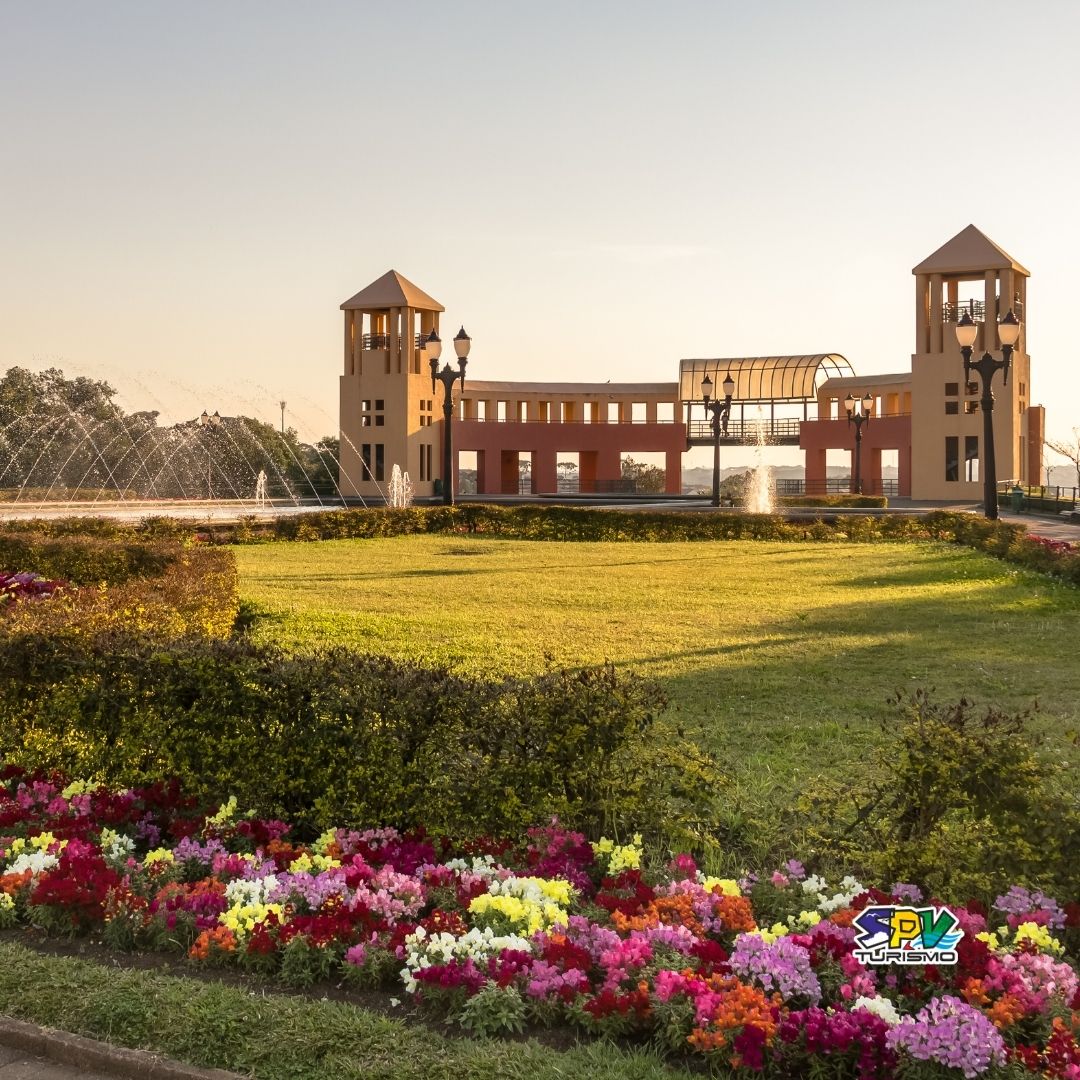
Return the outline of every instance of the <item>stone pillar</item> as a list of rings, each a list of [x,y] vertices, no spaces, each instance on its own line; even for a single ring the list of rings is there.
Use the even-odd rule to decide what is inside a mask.
[[[812,494],[824,492],[827,475],[826,460],[826,449],[806,449],[805,454],[805,494]]]
[[[924,274],[917,274],[916,278],[915,343],[915,354],[929,352],[929,276]]]
[[[386,374],[390,374],[394,370],[393,366],[396,356],[400,371],[400,356],[399,352],[400,344],[399,334],[400,308],[391,308],[389,315],[389,347],[386,364]]]
[[[414,309],[406,307],[403,312],[403,327],[402,358],[404,371],[408,373],[414,373],[415,347],[415,316]]]
[[[943,332],[942,303],[943,299],[942,284],[942,275],[938,273],[930,274],[930,353],[939,353],[943,352]]]
[[[911,497],[911,463],[912,449],[910,444],[900,447],[898,453],[898,493],[900,497]]]
[[[681,470],[682,466],[682,452],[670,450],[665,452],[665,493],[673,495],[681,494],[682,488]]]
[[[997,322],[997,274],[995,270],[986,270],[984,277],[985,330],[984,349],[995,350],[998,346],[996,326]]]
[[[532,452],[532,494],[547,494],[556,493],[558,488],[557,475],[557,456],[556,451],[547,449],[539,450],[535,448]]]

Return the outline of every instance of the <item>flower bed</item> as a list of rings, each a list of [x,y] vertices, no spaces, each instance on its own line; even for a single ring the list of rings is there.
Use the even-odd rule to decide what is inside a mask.
[[[883,1078],[903,1075],[1080,1077],[1080,994],[1075,963],[1080,907],[1014,886],[987,911],[972,903],[953,909],[963,933],[953,965],[867,966],[856,960],[854,919],[869,905],[922,902],[916,886],[898,883],[881,892],[850,877],[831,885],[793,861],[771,875],[737,881],[708,877],[687,854],[650,866],[637,842],[589,841],[557,825],[531,829],[519,843],[485,840],[462,844],[388,829],[331,829],[304,845],[284,823],[239,816],[234,799],[205,815],[173,784],[123,792],[7,771],[0,792],[0,926],[32,925],[54,933],[90,932],[119,949],[182,950],[193,965],[236,965],[301,987],[326,978],[386,990],[480,1034],[516,1031],[531,1023],[652,1039],[674,1052],[701,1056],[740,1075]]]
[[[0,610],[17,601],[28,600],[42,600],[47,599],[66,586],[66,582],[46,579],[30,572],[12,572],[0,570]]]

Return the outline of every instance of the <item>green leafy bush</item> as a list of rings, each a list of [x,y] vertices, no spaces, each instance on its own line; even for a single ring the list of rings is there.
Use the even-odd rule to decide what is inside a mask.
[[[230,552],[219,549],[174,549],[160,574],[127,579],[118,584],[93,586],[60,591],[45,604],[19,604],[6,613],[0,628],[0,636],[40,635],[69,636],[87,639],[111,630],[179,637],[200,636],[225,639],[233,632],[239,609],[239,589],[235,561]]]
[[[134,578],[161,574],[180,554],[175,544],[145,543],[130,533],[124,538],[91,535],[56,537],[36,532],[7,532],[0,532],[0,568],[31,571],[47,577],[63,579],[77,585],[116,584]]]
[[[475,533],[499,538],[574,541],[683,541],[756,540],[808,542],[944,541],[962,544],[1023,566],[1080,584],[1080,555],[1053,551],[1028,539],[1025,526],[988,520],[972,514],[938,511],[925,515],[829,515],[829,505],[820,506],[821,514],[811,519],[768,515],[673,511],[627,511],[615,509],[534,504],[507,506],[468,503],[454,506],[416,506],[405,509],[379,508],[332,510],[285,516],[266,521],[243,517],[237,522],[196,525],[193,521],[151,518],[136,527],[101,519],[77,518],[4,526],[4,533],[28,531],[51,537],[88,535],[118,539],[150,537],[189,541],[196,536],[217,543],[251,543],[292,540],[360,539],[424,533]],[[861,505],[878,505],[878,497],[823,496],[821,502],[862,500]]]
[[[883,496],[857,495],[850,494],[828,494],[820,495],[779,496],[776,503],[782,507],[832,507],[855,508],[885,508],[889,505],[887,498]]]
[[[487,682],[337,649],[295,656],[245,641],[167,640],[117,635],[94,639],[20,635],[0,643],[0,756],[29,767],[60,768],[75,776],[129,786],[177,776],[195,795],[210,797],[227,790],[245,807],[319,828],[331,823],[419,825],[450,834],[510,834],[553,816],[592,833],[634,831],[702,846],[721,788],[719,771],[709,756],[668,730],[660,717],[666,701],[656,684],[607,666],[578,672],[554,671],[535,678]]]
[[[809,834],[819,847],[838,859],[861,866],[877,880],[921,882],[940,895],[992,897],[1018,880],[1069,897],[1080,891],[1080,799],[1063,766],[1039,755],[1029,713],[1011,714],[989,706],[979,714],[966,699],[950,705],[936,705],[924,691],[895,701],[903,716],[896,733],[871,763],[864,780],[854,785],[822,780],[801,808],[810,818]]]

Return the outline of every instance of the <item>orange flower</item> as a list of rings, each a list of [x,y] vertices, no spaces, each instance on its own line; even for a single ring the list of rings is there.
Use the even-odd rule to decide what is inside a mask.
[[[20,873],[11,873],[0,876],[0,892],[13,896],[18,892],[30,885],[32,878],[32,872],[28,869]]]
[[[1021,1002],[1011,992],[1005,992],[990,1008],[987,1014],[995,1027],[1000,1030],[1011,1026],[1025,1015],[1025,1010]]]
[[[235,936],[231,930],[223,926],[218,926],[211,930],[204,930],[198,937],[189,951],[189,956],[194,959],[201,960],[207,960],[216,952],[230,953],[236,950],[237,944]]]
[[[715,1006],[712,1018],[707,1028],[695,1028],[688,1038],[689,1044],[699,1050],[705,1051],[723,1048],[732,1036],[739,1033],[746,1025],[752,1025],[763,1032],[767,1046],[776,1034],[782,1000],[778,992],[768,995],[763,991],[734,977],[713,976],[708,982],[721,998]]]
[[[740,933],[752,931],[757,928],[750,902],[746,897],[714,894],[713,901],[714,914],[721,919],[724,930]]]
[[[969,978],[961,989],[961,994],[968,1003],[974,1006],[984,1006],[990,1003],[990,997],[984,986],[983,980],[975,978]]]

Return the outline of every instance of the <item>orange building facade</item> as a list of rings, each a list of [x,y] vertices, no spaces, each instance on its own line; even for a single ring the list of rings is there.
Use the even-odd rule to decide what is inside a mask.
[[[476,491],[480,495],[553,494],[559,491],[559,458],[574,460],[578,490],[583,493],[624,492],[623,455],[662,455],[666,494],[681,493],[682,455],[693,446],[711,445],[712,433],[700,405],[702,379],[708,374],[716,388],[730,375],[735,383],[731,422],[721,441],[732,447],[763,433],[769,443],[801,447],[805,457],[805,490],[825,490],[828,452],[853,451],[854,435],[843,404],[848,396],[873,400],[872,419],[862,428],[861,484],[864,493],[888,492],[923,500],[976,501],[981,497],[979,387],[965,378],[953,327],[965,311],[980,325],[976,349],[998,350],[996,324],[1010,310],[1025,321],[1027,270],[971,225],[913,269],[916,281],[915,345],[909,372],[858,377],[841,354],[681,360],[678,381],[650,383],[537,383],[467,379],[456,395],[453,424],[455,490],[460,490],[457,455],[475,455]],[[383,497],[394,465],[409,473],[415,495],[432,496],[442,489],[442,390],[434,394],[425,344],[432,330],[439,331],[443,305],[392,270],[341,305],[345,318],[344,367],[340,382],[340,488],[347,497]],[[997,477],[1037,485],[1040,481],[1044,416],[1042,407],[1030,405],[1030,369],[1025,326],[1015,349],[1008,383],[994,379]],[[885,457],[897,462],[896,481],[882,478]]]

